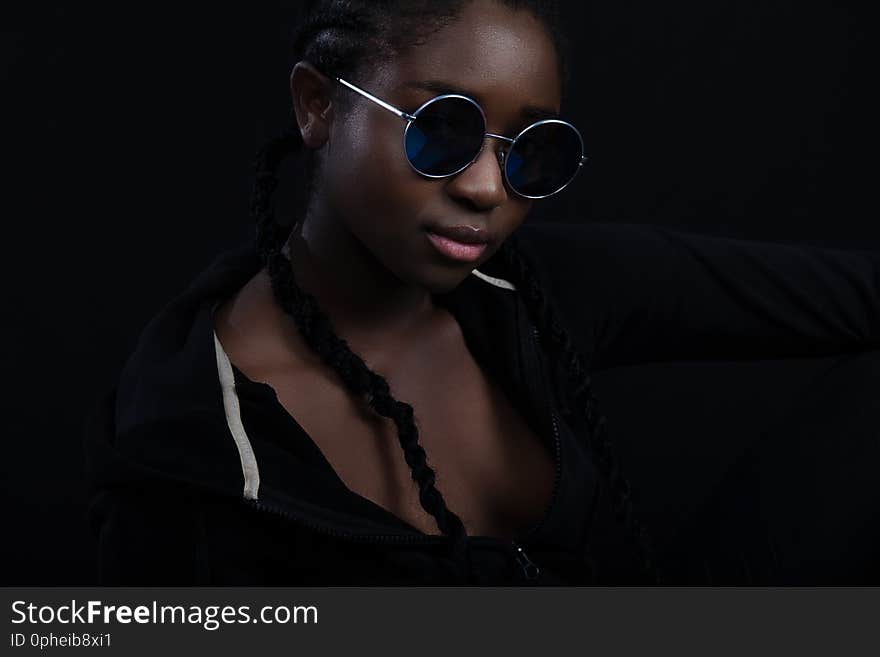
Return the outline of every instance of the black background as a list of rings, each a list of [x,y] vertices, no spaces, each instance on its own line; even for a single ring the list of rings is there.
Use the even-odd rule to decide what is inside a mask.
[[[288,36],[295,3],[221,4],[201,9],[145,3],[110,6],[40,3],[2,10],[3,203],[6,298],[4,356],[8,424],[4,437],[4,584],[88,584],[94,580],[93,547],[83,516],[81,429],[83,414],[99,391],[112,384],[145,323],[221,250],[252,237],[247,209],[253,155],[264,139],[284,127],[290,113]],[[876,79],[865,8],[849,3],[775,0],[673,1],[567,2],[567,22],[576,53],[567,117],[583,130],[591,160],[584,174],[565,193],[536,207],[535,220],[649,222],[705,233],[853,248],[880,250],[875,191],[874,94]]]

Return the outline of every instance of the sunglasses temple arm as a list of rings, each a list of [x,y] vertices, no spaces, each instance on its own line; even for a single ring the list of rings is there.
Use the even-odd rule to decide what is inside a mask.
[[[416,117],[405,112],[391,105],[341,78],[336,77],[335,80],[352,90],[398,116],[409,121],[413,121]]]

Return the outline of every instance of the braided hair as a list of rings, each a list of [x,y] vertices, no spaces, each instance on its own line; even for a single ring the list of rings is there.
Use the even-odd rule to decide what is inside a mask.
[[[251,212],[256,224],[255,246],[271,280],[274,297],[282,309],[294,319],[305,341],[341,378],[347,388],[362,397],[376,413],[393,421],[404,456],[418,489],[421,507],[435,519],[438,529],[449,538],[452,555],[465,561],[467,533],[460,517],[449,508],[435,484],[435,474],[420,443],[411,405],[394,397],[385,378],[375,372],[334,331],[330,321],[312,295],[298,287],[290,260],[282,252],[293,231],[276,221],[271,198],[279,182],[277,172],[282,161],[291,153],[304,157],[296,215],[306,215],[320,166],[313,150],[304,148],[301,134],[295,124],[268,142],[257,152]],[[452,21],[468,0],[315,0],[307,3],[305,19],[300,22],[293,38],[293,61],[307,60],[322,72],[340,77],[351,76],[422,42],[427,35]],[[565,373],[570,387],[562,397],[561,412],[572,419],[578,411],[586,421],[589,445],[607,485],[616,517],[623,523],[638,558],[641,574],[648,583],[659,581],[646,532],[634,515],[630,486],[620,469],[608,439],[592,388],[588,364],[564,329],[556,310],[536,278],[534,265],[519,246],[515,233],[500,246],[501,256],[556,367]],[[528,10],[542,22],[557,45],[560,79],[566,82],[568,75],[565,41],[554,2],[546,0],[503,0],[504,5]]]

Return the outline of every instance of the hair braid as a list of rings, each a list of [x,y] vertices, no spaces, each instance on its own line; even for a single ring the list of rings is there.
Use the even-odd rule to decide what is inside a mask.
[[[560,394],[561,410],[570,419],[574,414],[567,402],[570,395],[572,406],[581,409],[586,419],[590,446],[601,472],[606,479],[614,513],[627,530],[627,535],[634,545],[642,573],[650,583],[659,583],[660,576],[653,559],[653,552],[647,532],[638,520],[633,509],[631,485],[622,472],[605,428],[606,418],[598,411],[598,402],[593,393],[590,373],[583,357],[560,322],[558,313],[536,278],[534,265],[519,246],[519,239],[514,233],[501,246],[502,255],[511,272],[517,288],[523,296],[529,313],[538,326],[540,333],[564,371],[571,386],[569,395]]]
[[[467,534],[461,519],[449,509],[435,485],[435,471],[428,465],[426,452],[419,443],[419,435],[411,405],[395,399],[385,378],[369,369],[365,362],[335,332],[328,317],[320,308],[315,297],[298,287],[290,260],[281,251],[290,234],[275,221],[271,197],[278,184],[277,170],[284,157],[304,144],[298,132],[291,131],[269,141],[258,153],[255,164],[256,172],[251,208],[256,225],[256,249],[268,270],[274,295],[281,308],[294,319],[307,344],[329,365],[335,370],[350,390],[365,397],[368,404],[380,415],[394,421],[405,460],[418,487],[420,504],[435,520],[440,531],[452,539],[451,548],[456,558],[464,559]]]

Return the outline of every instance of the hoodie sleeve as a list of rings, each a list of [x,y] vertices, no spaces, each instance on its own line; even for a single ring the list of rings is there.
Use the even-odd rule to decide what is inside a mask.
[[[102,585],[125,586],[182,586],[207,584],[203,550],[203,522],[199,508],[194,499],[183,495],[173,496],[152,490],[141,492],[125,489],[102,491],[95,499],[90,510],[98,543],[98,582]]]
[[[202,523],[202,513],[191,490],[161,484],[147,476],[119,454],[114,446],[117,387],[113,386],[97,396],[91,409],[84,419],[83,432],[87,495],[90,501],[86,514],[88,525],[97,542],[97,582],[102,585],[190,585],[204,582],[200,570]]]
[[[538,273],[556,301],[563,323],[583,352],[592,355],[593,370],[643,362],[698,359],[729,360],[821,356],[880,348],[880,253],[736,239],[688,233],[650,225],[597,223],[571,224],[544,222],[521,226],[520,245],[534,258]]]

